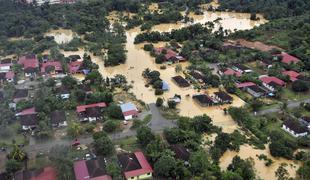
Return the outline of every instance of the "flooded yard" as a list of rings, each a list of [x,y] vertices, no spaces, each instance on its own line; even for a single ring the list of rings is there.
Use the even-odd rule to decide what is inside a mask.
[[[287,160],[283,158],[275,158],[271,156],[269,152],[269,147],[264,150],[255,149],[252,147],[248,145],[242,145],[239,152],[231,151],[226,151],[222,157],[220,159],[220,166],[222,170],[226,169],[231,162],[232,162],[233,157],[237,155],[241,157],[243,159],[250,158],[248,157],[253,158],[255,165],[254,165],[256,172],[257,175],[263,179],[274,180],[278,179],[275,176],[275,172],[280,165],[281,163],[285,163],[289,165],[286,168],[288,171],[291,177],[295,177],[296,175],[296,171],[299,167],[299,164],[297,164],[293,161],[291,160]],[[262,155],[260,154],[265,154],[268,158],[272,159],[273,162],[269,167],[265,166],[265,161],[263,160],[259,160],[257,156]]]
[[[70,30],[66,29],[59,29],[57,30],[52,30],[46,33],[45,36],[53,36],[56,43],[58,44],[62,44],[70,42],[74,37],[75,33]]]

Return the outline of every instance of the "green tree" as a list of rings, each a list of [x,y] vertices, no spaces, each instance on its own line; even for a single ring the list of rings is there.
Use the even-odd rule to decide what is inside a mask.
[[[176,175],[176,168],[177,164],[175,158],[169,155],[163,155],[163,156],[159,158],[159,159],[154,165],[154,171],[157,176],[162,177],[175,177]]]
[[[112,104],[107,108],[107,113],[109,117],[117,119],[122,119],[123,117],[123,115],[121,109],[118,105]]]
[[[106,156],[112,154],[114,147],[112,142],[106,134],[102,134],[98,136],[96,135],[93,136],[94,142],[94,147],[97,153],[101,155]]]
[[[10,160],[6,161],[5,166],[6,172],[9,174],[13,174],[18,171],[22,169],[22,163],[14,159],[8,159]]]
[[[143,147],[145,147],[151,142],[155,139],[155,135],[152,132],[150,128],[146,126],[144,126],[140,127],[137,131],[137,135],[138,143]]]
[[[156,101],[156,105],[157,107],[161,107],[163,103],[163,99],[159,97],[158,97]]]
[[[209,163],[208,157],[206,153],[207,152],[202,151],[198,151],[191,154],[189,162],[190,164],[190,170],[194,176],[200,175],[201,174],[207,170],[210,166],[210,161]]]
[[[289,178],[289,174],[286,168],[287,166],[287,164],[285,163],[281,163],[281,164],[275,172],[275,174],[278,179],[279,180],[288,180]]]
[[[68,135],[75,138],[82,134],[83,133],[83,129],[80,124],[73,122],[71,123],[70,123],[68,128],[67,131]]]

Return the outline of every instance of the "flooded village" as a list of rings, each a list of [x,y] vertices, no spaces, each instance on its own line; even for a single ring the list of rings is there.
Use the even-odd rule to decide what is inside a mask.
[[[67,106],[72,106],[73,110],[61,112],[68,122],[71,132],[78,133],[77,124],[74,119],[79,119],[77,123],[94,122],[94,128],[90,131],[99,132],[103,131],[110,132],[109,137],[113,139],[117,154],[117,158],[126,179],[131,178],[122,167],[122,158],[137,159],[137,163],[147,162],[142,152],[137,151],[130,157],[127,149],[142,149],[136,148],[139,138],[130,144],[136,133],[133,129],[136,119],[146,121],[145,126],[160,126],[158,133],[166,137],[166,128],[175,128],[180,126],[176,118],[193,118],[206,115],[212,119],[211,124],[219,128],[221,133],[215,132],[208,132],[202,133],[202,142],[199,146],[207,151],[212,151],[212,146],[216,142],[217,134],[225,133],[232,134],[237,132],[250,142],[251,137],[257,135],[232,117],[229,111],[230,107],[241,108],[252,108],[251,102],[259,98],[264,102],[272,102],[271,106],[266,105],[265,109],[253,110],[250,115],[254,117],[258,116],[261,110],[264,114],[278,116],[273,112],[268,113],[268,109],[273,109],[285,103],[279,100],[270,100],[276,92],[269,83],[263,80],[274,76],[263,75],[265,69],[260,68],[256,63],[231,63],[207,62],[206,65],[212,75],[229,80],[239,93],[231,93],[223,84],[213,87],[207,82],[205,74],[198,70],[192,68],[193,63],[181,55],[181,51],[185,44],[177,43],[178,47],[171,50],[171,41],[146,42],[136,43],[136,37],[143,33],[156,32],[163,33],[188,27],[198,23],[203,24],[214,23],[213,31],[220,29],[226,31],[228,35],[237,31],[249,30],[269,22],[261,14],[257,14],[258,19],[252,20],[251,13],[244,13],[224,11],[217,11],[216,8],[220,6],[216,0],[211,3],[199,5],[203,12],[199,14],[192,12],[182,11],[181,14],[188,17],[191,21],[187,22],[179,21],[172,23],[163,23],[154,25],[148,30],[142,31],[140,26],[125,30],[126,43],[123,44],[126,52],[126,61],[115,66],[106,66],[104,61],[108,58],[107,49],[102,49],[103,54],[95,55],[87,47],[79,46],[73,50],[69,49],[59,49],[59,53],[65,58],[76,58],[67,63],[68,73],[63,76],[71,75],[77,82],[72,85],[74,92],[80,90],[84,91],[85,95],[84,99],[87,103],[79,101],[79,96],[66,88],[61,89],[64,85],[64,81],[60,80],[54,84],[62,84],[56,90],[58,98],[65,99],[77,98]],[[238,150],[226,149],[218,159],[218,165],[223,172],[229,167],[236,155],[243,159],[249,159],[253,166],[257,179],[278,179],[276,172],[283,163],[287,164],[286,169],[289,177],[297,177],[296,171],[301,167],[301,162],[296,160],[272,156],[269,147],[271,138],[267,137],[268,141],[263,144],[263,148],[257,148],[254,142],[241,144]],[[92,79],[88,77],[88,73],[81,69],[85,60],[85,54],[89,55],[88,70],[94,67],[101,75],[104,82],[108,80],[118,85],[110,89],[110,93],[115,95],[110,102],[106,102],[109,98],[98,95],[88,99],[89,94],[106,94],[100,91],[104,88],[96,83],[96,78]],[[242,39],[224,41],[223,47],[237,47],[237,51],[243,48],[257,51],[268,52],[275,50],[284,51],[284,49],[258,41],[254,42]],[[64,46],[74,39],[78,39],[85,43],[85,35],[79,35],[71,29],[58,28],[54,30],[48,30],[43,37],[52,38],[60,46]],[[76,135],[71,147],[77,147],[88,154],[79,159],[79,153],[74,154],[78,160],[73,163],[74,174],[77,180],[79,175],[77,168],[91,159],[99,160],[101,158],[91,158],[94,152],[92,148],[85,151],[81,145],[92,143],[88,136],[82,135]],[[47,81],[50,76],[56,79],[62,78],[63,62],[54,61],[40,62],[40,64],[51,63],[47,65],[40,65],[42,73],[46,73],[42,82]],[[112,26],[116,21],[125,27],[124,17],[130,18],[135,17],[135,13],[112,11],[107,18]],[[161,93],[157,94],[158,89],[143,75],[147,70],[159,72],[159,79],[161,83]],[[239,78],[248,74],[241,66],[254,70],[259,82],[246,79],[243,83]],[[26,150],[35,150],[28,155],[38,158],[40,152],[44,158],[45,152],[36,149],[35,144],[41,142],[31,137],[30,144],[35,143]],[[134,177],[140,178],[151,178],[153,171],[151,166],[147,164],[141,167],[145,172]],[[23,113],[30,115],[37,114],[37,112],[25,105],[26,108],[18,109],[17,118],[23,117]],[[118,125],[113,126],[111,131],[106,130],[107,119],[111,118],[122,119]],[[63,144],[69,142],[65,138],[69,130],[57,130],[59,137],[57,141]],[[174,59],[172,62],[169,56],[163,63],[156,63],[158,56],[163,55],[168,55],[170,50]],[[18,87],[33,87],[36,81],[20,81]],[[160,11],[159,4],[151,3],[148,7],[150,13]],[[108,106],[113,106],[121,111],[121,118],[112,115],[119,111],[105,110]],[[0,155],[0,170],[5,168],[4,159],[7,157]],[[119,83],[115,82],[119,75],[125,76],[125,81]],[[46,56],[53,53],[53,49],[47,49],[41,54]],[[173,100],[176,109],[169,110],[169,104]],[[152,44],[152,51],[146,51],[146,46]],[[100,115],[103,113],[111,113],[110,118]],[[161,107],[156,107],[159,99],[163,101]],[[48,67],[52,67],[52,73],[47,76]],[[164,119],[169,122],[160,121],[156,122],[155,118]],[[267,165],[263,158],[271,161],[271,165]],[[5,59],[15,57],[11,55],[0,59]],[[275,76],[273,80],[281,84],[282,80],[277,81]],[[29,124],[22,124],[22,128],[26,128]],[[122,139],[128,140],[129,144],[122,142]],[[291,72],[285,72],[291,77],[293,76]],[[33,66],[26,63],[21,63],[25,66]],[[48,148],[53,145],[41,145]],[[11,41],[20,40],[12,38]],[[283,55],[282,61],[287,56]],[[33,75],[28,75],[30,80]],[[124,153],[128,156],[123,158]],[[175,152],[172,145],[171,150]],[[283,88],[287,87],[286,82]],[[27,73],[24,68],[26,78]],[[61,127],[61,123],[56,126]],[[172,144],[168,138],[168,143]],[[34,73],[30,70],[29,74]]]

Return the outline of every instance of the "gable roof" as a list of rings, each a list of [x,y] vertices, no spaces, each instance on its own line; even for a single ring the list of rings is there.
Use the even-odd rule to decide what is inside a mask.
[[[57,111],[53,111],[50,115],[50,119],[52,124],[58,124],[67,120],[66,119],[65,111],[55,110]]]
[[[60,62],[58,61],[49,61],[45,63],[42,63],[41,68],[41,73],[50,73],[48,72],[47,72],[49,67],[54,67],[54,70],[57,71],[62,71],[62,66]]]
[[[282,58],[281,62],[288,64],[295,63],[299,62],[300,60],[298,58],[291,55],[287,53],[283,52],[279,55],[283,57]]]
[[[153,170],[148,162],[145,157],[143,153],[139,151],[139,152],[132,153],[128,154],[119,154],[117,155],[119,163],[124,174],[126,178],[126,179],[153,172]]]
[[[265,93],[267,92],[260,87],[256,85],[253,86],[249,86],[248,88],[257,93]]]
[[[101,109],[101,108],[97,106],[95,107],[90,107],[86,108],[85,115],[88,117],[98,117],[102,116],[100,109]]]
[[[273,76],[262,76],[264,77],[260,77],[260,80],[265,83],[273,86],[276,84],[276,85],[283,86],[285,85],[285,82],[278,78]]]
[[[157,55],[161,54],[163,50],[166,50],[166,54],[164,54],[166,60],[168,60],[172,58],[177,56],[177,53],[171,49],[170,48],[158,47],[160,48],[155,48],[154,50],[156,55]]]
[[[232,97],[225,92],[221,91],[213,93],[218,96],[221,100],[226,101],[231,101],[234,99]]]
[[[309,123],[310,123],[310,116],[305,116],[301,117],[301,119]]]
[[[14,176],[14,180],[55,180],[57,179],[56,174],[57,174],[55,169],[52,167],[45,167],[44,169],[40,169],[29,171],[31,170],[26,170],[17,172]]]
[[[81,105],[76,107],[76,110],[78,113],[85,112],[87,108],[94,107],[98,107],[103,108],[107,106],[105,102],[99,102],[101,103],[97,103],[85,105]]]
[[[195,99],[200,103],[204,105],[209,105],[214,104],[214,103],[213,99],[209,96],[205,94],[198,94],[200,95],[195,95],[194,94],[193,99]]]
[[[23,56],[18,59],[18,64],[22,64],[24,68],[24,69],[29,68],[38,68],[39,66],[39,62],[36,56],[34,55],[25,55],[27,56]]]
[[[38,123],[38,119],[36,114],[29,114],[31,115],[27,115],[21,116],[20,123],[21,125],[30,126],[36,126]]]
[[[82,61],[74,61],[68,64],[69,72],[72,74],[79,72],[81,67],[83,63]]]
[[[295,81],[298,80],[298,76],[300,76],[300,74],[292,70],[288,71],[283,71],[282,74],[285,75],[289,76],[291,81]]]
[[[182,145],[178,144],[173,144],[175,145],[170,145],[170,149],[174,152],[177,159],[180,159],[184,161],[189,161],[190,156],[190,152]]]
[[[300,122],[290,119],[288,120],[286,120],[283,124],[291,130],[298,134],[304,133],[309,131],[307,129],[306,127],[301,125]]]
[[[14,93],[14,97],[15,99],[18,98],[27,98],[28,96],[28,89],[16,89]]]
[[[252,82],[245,82],[241,83],[236,83],[237,88],[245,88],[246,87],[255,86],[256,84]]]
[[[223,73],[223,74],[228,76],[232,75],[233,76],[234,75],[238,77],[242,76],[241,75],[241,73],[230,68],[227,68]]]
[[[23,116],[28,115],[37,114],[35,107],[33,107],[25,109],[15,115],[19,116]]]
[[[135,115],[138,114],[138,111],[135,105],[134,104],[129,102],[130,103],[121,104],[120,107],[123,114],[125,116]]]
[[[175,76],[171,78],[179,85],[177,86],[184,87],[189,87],[190,85],[188,81],[181,76]]]

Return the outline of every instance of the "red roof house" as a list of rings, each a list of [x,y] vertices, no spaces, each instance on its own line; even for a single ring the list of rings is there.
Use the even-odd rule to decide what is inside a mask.
[[[71,74],[80,73],[81,71],[80,72],[80,67],[81,67],[83,62],[81,61],[74,61],[68,64],[69,71]]]
[[[14,72],[10,71],[8,71],[5,76],[7,80],[11,80],[14,79],[15,75]]]
[[[37,113],[35,109],[35,107],[31,107],[33,108],[28,108],[23,110],[20,112],[15,115],[17,116],[21,116],[30,115],[37,114]]]
[[[55,168],[51,167],[46,167],[43,169],[34,170],[30,171],[28,170],[20,171],[16,173],[15,174],[13,179],[16,180],[51,180],[57,180],[57,174]]]
[[[245,82],[241,83],[236,83],[237,88],[244,88],[252,86],[255,86],[256,84],[252,82]]]
[[[265,77],[261,77],[260,79],[263,83],[268,84],[272,83],[272,82],[280,86],[285,86],[285,82],[278,78],[273,76],[263,76]]]
[[[185,59],[176,52],[171,49],[162,47],[158,47],[160,48],[155,48],[154,51],[156,55],[157,55],[161,54],[165,49],[166,53],[165,56],[164,54],[166,60],[170,60],[185,61]]]
[[[146,158],[142,152],[138,151],[138,152],[126,154],[118,154],[117,157],[123,173],[126,179],[140,179],[139,177],[147,178],[151,178],[152,176],[153,170]]]
[[[44,74],[54,74],[62,72],[62,66],[60,62],[58,61],[49,61],[47,62],[42,64],[41,67],[41,73]]]
[[[227,68],[223,73],[224,75],[231,76],[235,76],[240,77],[241,76],[241,72],[237,71],[235,71],[232,69],[231,68]]]
[[[76,111],[79,113],[84,112],[87,110],[85,109],[91,108],[95,108],[97,107],[102,108],[107,107],[106,103],[104,102],[99,102],[101,103],[97,103],[85,105],[81,105],[76,107]]]
[[[34,55],[25,55],[27,56],[23,56],[19,58],[18,63],[18,64],[22,64],[24,69],[31,68],[38,68],[39,66],[39,62],[36,56]]]
[[[300,74],[296,72],[291,70],[292,71],[283,71],[282,74],[285,75],[289,76],[291,81],[293,82],[297,80],[298,80],[298,76],[300,76]]]
[[[300,61],[298,58],[291,55],[287,53],[283,52],[279,55],[277,55],[282,57],[281,63],[282,62],[286,64],[296,63]]]

